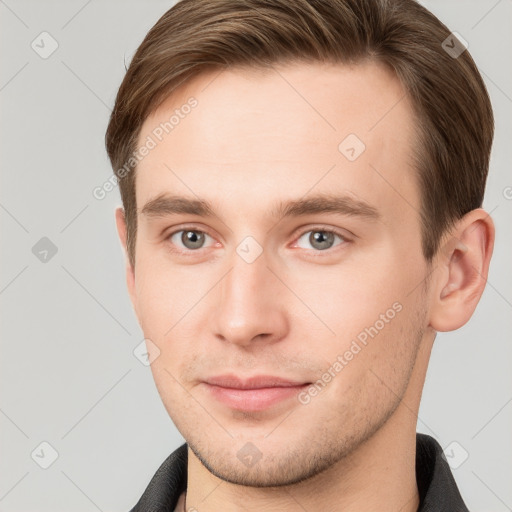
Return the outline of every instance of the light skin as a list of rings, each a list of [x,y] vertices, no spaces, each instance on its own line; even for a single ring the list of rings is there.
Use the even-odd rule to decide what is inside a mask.
[[[420,193],[411,162],[416,122],[410,104],[397,78],[386,68],[372,61],[355,66],[296,63],[265,72],[240,68],[202,74],[179,88],[144,122],[139,138],[140,143],[192,95],[199,103],[138,165],[136,183],[138,215],[135,268],[126,263],[128,290],[144,335],[160,352],[151,365],[155,383],[169,415],[189,445],[187,508],[195,507],[199,512],[222,511],[417,511],[419,499],[415,475],[415,447],[417,414],[435,332],[455,330],[468,322],[483,292],[494,240],[493,220],[481,208],[468,213],[446,234],[431,265],[424,260],[421,246]],[[272,375],[307,383],[315,383],[364,330],[374,325],[396,302],[402,307],[353,357],[307,405],[290,398],[260,411],[241,412],[215,399],[203,382],[206,378],[229,373],[239,376]],[[271,216],[277,204],[323,195],[344,196],[342,212],[311,212],[298,216]],[[150,202],[163,194],[210,202],[213,216],[162,211],[162,203]],[[350,134],[356,134],[367,148],[352,162],[337,147]],[[263,251],[251,264],[237,253],[237,246],[248,236],[255,239]],[[237,456],[249,442],[262,457],[250,467]],[[115,210],[120,242],[125,246],[126,230],[122,208]],[[181,237],[189,230],[206,234],[198,246]],[[312,235],[326,236],[322,245]],[[324,229],[338,231],[330,239]]]

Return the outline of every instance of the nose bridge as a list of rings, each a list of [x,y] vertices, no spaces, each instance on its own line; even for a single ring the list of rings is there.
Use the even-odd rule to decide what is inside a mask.
[[[261,311],[261,306],[268,297],[270,283],[268,282],[271,274],[267,267],[267,260],[263,253],[253,261],[247,260],[237,252],[233,255],[231,267],[232,269],[227,276],[223,284],[222,297],[222,303],[228,307],[228,305],[233,316],[241,315],[248,318],[257,311]]]
[[[280,337],[285,326],[284,312],[278,300],[278,290],[279,282],[267,267],[268,259],[265,253],[260,250],[260,254],[255,256],[255,248],[250,240],[241,243],[233,254],[230,264],[231,269],[220,284],[219,300],[214,321],[216,335],[230,342],[240,344],[249,344],[255,337],[263,335],[267,338]]]

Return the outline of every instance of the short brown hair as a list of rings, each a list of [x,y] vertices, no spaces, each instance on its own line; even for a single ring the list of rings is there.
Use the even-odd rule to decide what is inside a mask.
[[[469,211],[482,206],[494,129],[493,114],[488,94],[481,76],[468,51],[464,51],[457,57],[444,50],[456,43],[448,28],[431,13],[413,0],[182,0],[164,14],[148,33],[133,58],[118,92],[106,134],[106,148],[119,183],[127,227],[127,250],[131,265],[135,266],[135,245],[137,226],[137,210],[135,190],[136,166],[133,162],[128,173],[126,165],[137,148],[137,140],[143,122],[178,86],[205,71],[237,66],[267,68],[279,63],[315,61],[337,63],[352,63],[371,57],[393,69],[411,100],[417,118],[420,140],[415,163],[421,195],[422,250],[427,261],[431,261],[437,250],[442,236],[451,225]]]

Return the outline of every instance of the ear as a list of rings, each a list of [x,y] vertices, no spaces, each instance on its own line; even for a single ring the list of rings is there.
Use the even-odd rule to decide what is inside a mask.
[[[117,229],[123,252],[125,256],[127,286],[132,304],[137,314],[135,284],[135,271],[130,262],[128,257],[126,239],[127,241],[127,230],[124,209],[121,207],[117,207],[115,213],[115,217]]]
[[[489,214],[482,209],[474,209],[457,222],[448,239],[440,249],[436,263],[439,268],[433,289],[432,301],[430,312],[430,326],[437,331],[451,331],[459,328],[468,322],[473,313],[486,285],[489,266],[494,244],[495,229],[494,224]]]

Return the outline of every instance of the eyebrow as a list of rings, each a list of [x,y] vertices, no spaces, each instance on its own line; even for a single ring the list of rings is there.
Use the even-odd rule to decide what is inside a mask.
[[[381,218],[378,210],[364,201],[355,199],[349,196],[341,196],[329,194],[318,194],[307,198],[285,201],[279,201],[270,211],[270,216],[275,218],[296,217],[324,213],[335,213],[347,216],[356,216],[375,221]],[[216,217],[212,204],[202,199],[195,199],[171,195],[163,193],[148,201],[141,210],[141,214],[149,218],[165,217],[175,214],[188,214],[206,217]]]

